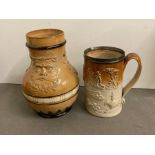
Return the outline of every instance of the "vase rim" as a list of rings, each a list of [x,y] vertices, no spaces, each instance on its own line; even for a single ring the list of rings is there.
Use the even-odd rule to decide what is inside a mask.
[[[61,35],[64,35],[64,31],[63,31],[59,29],[37,29],[39,30],[34,30],[27,33],[26,32],[26,37],[31,39],[31,38],[35,39],[33,38],[37,39],[40,39],[53,37]]]
[[[26,36],[27,43],[25,43],[29,46],[27,47],[31,47],[35,49],[52,49],[54,46],[54,48],[58,46],[59,48],[60,46],[58,45],[64,45],[65,43],[64,31],[63,31],[59,29],[37,29],[39,30],[34,30],[27,33]]]

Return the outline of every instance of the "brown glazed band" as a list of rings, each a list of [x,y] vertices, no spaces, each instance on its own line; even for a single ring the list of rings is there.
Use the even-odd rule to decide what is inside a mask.
[[[66,39],[65,41],[59,44],[54,45],[50,46],[42,47],[37,47],[30,45],[27,43],[26,44],[27,47],[31,49],[35,49],[39,50],[37,49],[42,50],[46,50],[58,48],[65,45],[66,43]]]
[[[112,63],[116,63],[121,61],[125,59],[125,52],[121,49],[115,47],[103,46],[97,46],[99,47],[95,47],[89,48],[84,51],[84,55],[85,59],[89,60],[96,63],[108,63],[108,64]],[[116,52],[118,52],[122,54],[123,55],[117,58],[105,59],[103,59],[97,58],[86,55],[90,52],[96,50],[110,50]]]

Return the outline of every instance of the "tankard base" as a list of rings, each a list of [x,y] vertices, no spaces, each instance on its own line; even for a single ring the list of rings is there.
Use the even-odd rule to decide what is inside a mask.
[[[95,116],[100,117],[113,117],[119,114],[122,110],[122,104],[118,104],[120,105],[107,112],[102,112],[94,111],[93,109],[86,105],[86,108],[89,113]]]

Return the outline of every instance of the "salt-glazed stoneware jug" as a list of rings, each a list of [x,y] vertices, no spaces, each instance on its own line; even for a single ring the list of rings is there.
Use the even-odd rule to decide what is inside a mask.
[[[27,43],[26,44],[29,50],[29,54],[31,59],[31,63],[24,76],[23,81],[23,93],[29,104],[40,116],[45,117],[58,117],[63,115],[70,110],[77,97],[78,93],[79,85],[79,81],[78,76],[76,71],[68,61],[66,56],[65,47],[66,40],[65,39],[63,30],[53,29],[42,29],[38,30],[32,31],[26,34]]]
[[[84,56],[85,60],[84,64],[83,77],[85,85],[86,93],[86,109],[92,114],[96,116],[103,117],[112,117],[117,115],[121,112],[122,108],[122,104],[125,102],[124,97],[129,91],[134,84],[135,84],[139,77],[141,73],[142,66],[140,57],[136,54],[134,53],[130,53],[126,56],[125,57],[125,52],[121,49],[113,47],[109,47],[101,46],[102,47],[97,47],[86,49],[84,52]],[[128,84],[123,88],[122,84],[123,80],[123,74],[128,61],[132,60],[132,59],[136,60],[137,64],[138,62],[138,67],[136,72],[134,76]]]

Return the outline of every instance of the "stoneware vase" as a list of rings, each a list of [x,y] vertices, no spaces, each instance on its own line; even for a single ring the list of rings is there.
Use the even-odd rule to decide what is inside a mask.
[[[66,55],[65,49],[65,45],[66,41],[64,37],[64,33],[62,30],[54,29],[42,29],[38,30],[32,31],[26,34],[27,43],[26,44],[29,50],[29,54],[31,59],[31,63],[24,76],[23,81],[23,93],[29,104],[38,114],[44,117],[58,117],[63,115],[70,110],[77,97],[78,93],[79,85],[79,81],[78,76],[76,71],[68,61]]]
[[[129,91],[134,84],[135,84],[139,77],[140,76],[142,67],[140,57],[136,54],[135,53],[131,53],[126,56],[124,51],[118,48],[112,47],[108,47],[100,46],[102,47],[97,47],[86,49],[84,52],[84,56],[85,60],[84,65],[84,71],[83,76],[85,85],[86,93],[86,109],[92,114],[96,116],[103,117],[111,117],[115,116],[121,112],[122,108],[122,103],[124,103],[125,102],[124,97]],[[132,60],[132,59],[136,60],[137,64],[138,62],[138,67],[136,72],[134,76],[128,84],[123,88],[122,84],[123,80],[123,74],[128,61]]]

